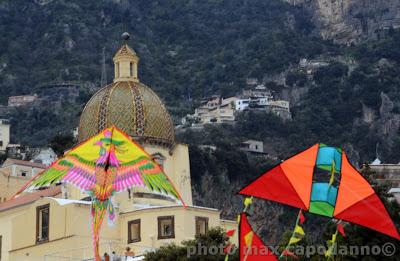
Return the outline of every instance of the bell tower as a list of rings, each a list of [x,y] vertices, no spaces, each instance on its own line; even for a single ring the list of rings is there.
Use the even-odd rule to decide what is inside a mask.
[[[113,59],[114,63],[114,82],[128,81],[139,82],[138,75],[138,68],[139,58],[134,50],[129,47],[127,43],[130,37],[129,33],[126,32],[121,35],[125,43],[121,47],[116,53]]]

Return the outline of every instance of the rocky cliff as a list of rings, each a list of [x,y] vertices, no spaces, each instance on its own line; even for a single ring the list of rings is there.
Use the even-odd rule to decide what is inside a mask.
[[[345,44],[358,43],[364,40],[376,39],[390,33],[391,28],[396,28],[400,27],[400,0],[287,0],[290,4],[302,6],[311,12],[317,29],[324,39],[333,39],[335,42]]]

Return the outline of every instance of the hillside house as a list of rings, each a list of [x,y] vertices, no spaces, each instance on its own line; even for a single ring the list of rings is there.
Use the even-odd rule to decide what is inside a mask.
[[[264,154],[264,146],[262,141],[254,140],[248,140],[243,142],[242,142],[240,146],[240,149],[247,152],[251,153],[255,153]]]
[[[24,106],[35,101],[38,97],[36,94],[34,95],[26,95],[14,96],[10,96],[8,99],[8,106],[11,107],[17,107]]]

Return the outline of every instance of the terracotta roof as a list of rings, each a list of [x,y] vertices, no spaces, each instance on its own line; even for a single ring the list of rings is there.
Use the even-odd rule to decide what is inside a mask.
[[[38,163],[31,162],[22,160],[8,158],[3,164],[5,163],[9,163],[19,165],[31,167],[46,169],[46,165]],[[5,165],[6,167],[8,164]]]
[[[61,188],[60,186],[56,186],[45,190],[41,190],[36,192],[28,193],[25,194],[13,199],[0,203],[0,212],[8,210],[17,207],[29,204],[34,202],[39,199],[43,197],[53,197],[61,193]]]

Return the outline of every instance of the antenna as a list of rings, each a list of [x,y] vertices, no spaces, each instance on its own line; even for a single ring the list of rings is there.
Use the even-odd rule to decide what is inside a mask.
[[[127,0],[121,0],[122,14],[122,19],[123,29],[125,32],[128,31],[128,25],[127,16],[129,15],[128,11],[129,7],[129,1]]]
[[[101,87],[104,87],[107,83],[107,75],[106,66],[105,51],[105,47],[103,47],[102,52],[102,59],[101,64],[102,62],[101,67],[102,67],[101,80],[101,84],[100,82]]]

